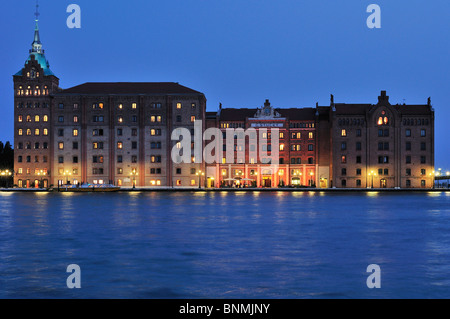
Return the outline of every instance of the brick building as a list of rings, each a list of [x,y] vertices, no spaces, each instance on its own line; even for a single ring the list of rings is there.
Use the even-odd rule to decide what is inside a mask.
[[[385,91],[381,91],[377,104],[357,104],[335,103],[332,95],[330,105],[301,108],[274,108],[267,99],[260,108],[219,108],[218,112],[206,112],[206,99],[203,93],[172,82],[134,83],[87,83],[66,89],[59,88],[59,80],[51,70],[43,51],[37,18],[32,48],[23,68],[14,75],[14,144],[15,152],[14,183],[19,187],[45,187],[86,182],[96,184],[110,183],[120,186],[170,186],[220,187],[226,185],[250,185],[259,187],[297,186],[327,188],[430,188],[434,182],[434,113],[430,99],[423,105],[391,105]],[[224,141],[216,141],[216,149],[223,153],[233,148],[231,161],[222,155],[212,164],[194,157],[196,148],[194,140],[190,141],[189,157],[193,160],[178,164],[172,160],[172,150],[179,147],[180,141],[170,139],[173,133],[186,129],[194,135],[196,122],[202,124],[201,134],[208,128],[218,128]],[[270,154],[277,148],[279,154],[276,163],[268,163],[252,155],[250,149],[240,149],[239,143],[226,144],[226,139],[232,129],[240,130],[233,139],[251,129],[257,132],[259,142],[268,143],[263,150]],[[277,130],[277,136],[272,136],[272,128]],[[201,141],[201,150],[205,148],[205,141]]]

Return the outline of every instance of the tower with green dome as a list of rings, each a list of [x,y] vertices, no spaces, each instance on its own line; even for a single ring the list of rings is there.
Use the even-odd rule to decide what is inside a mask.
[[[51,174],[51,155],[53,135],[51,128],[52,118],[51,114],[52,102],[52,94],[59,91],[59,80],[50,69],[50,65],[44,54],[43,47],[40,38],[38,5],[36,5],[34,37],[29,54],[22,69],[13,75],[14,87],[14,143],[15,155],[14,184],[20,187],[48,187]]]

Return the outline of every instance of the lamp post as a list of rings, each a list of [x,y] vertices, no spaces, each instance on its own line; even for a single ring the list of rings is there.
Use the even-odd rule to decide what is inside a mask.
[[[45,174],[47,173],[42,170],[41,170],[36,174],[39,176],[43,176],[40,179],[39,184],[39,188],[43,188],[44,184],[43,186],[43,178],[47,175]]]
[[[67,169],[63,174],[65,177],[66,175],[66,185],[69,185],[70,176],[72,175]]]
[[[133,169],[130,174],[130,175],[132,178],[132,188],[135,189],[136,185],[136,177],[138,174],[136,171],[136,169]]]
[[[376,174],[373,170],[367,174],[370,176],[371,176],[371,188],[373,188],[373,177],[377,175]]]
[[[313,184],[313,177],[312,177],[314,174],[312,170],[310,173],[310,184],[311,188]]]
[[[12,176],[13,172],[12,172],[8,170],[2,171],[4,170],[0,171],[0,175],[3,179],[4,176],[6,179],[6,188],[8,188],[8,181],[11,176]]]
[[[204,171],[203,173],[200,169],[196,174],[199,178],[199,190],[201,187],[201,176],[204,176]]]

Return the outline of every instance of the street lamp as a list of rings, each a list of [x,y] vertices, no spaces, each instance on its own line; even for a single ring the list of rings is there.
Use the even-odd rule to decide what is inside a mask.
[[[0,175],[3,179],[4,176],[6,179],[6,188],[8,188],[8,181],[11,176],[12,176],[13,172],[11,172],[8,170],[2,171],[4,170],[0,171]]]
[[[71,174],[67,169],[63,174],[64,176],[68,176],[66,178],[66,185],[69,185],[69,181]]]
[[[371,176],[371,188],[373,188],[373,180],[374,176],[378,175],[372,170],[372,171],[367,174],[370,176]]]
[[[200,169],[196,174],[199,178],[199,190],[201,187],[201,176],[204,176],[204,171],[203,173]]]
[[[133,169],[131,173],[130,174],[131,178],[132,176],[132,188],[135,189],[136,185],[136,177],[138,174],[136,171],[136,169]]]
[[[43,188],[44,184],[43,186],[43,179],[46,175],[46,172],[42,170],[41,170],[36,174],[39,176],[43,176],[40,178],[39,187],[41,188]],[[41,186],[42,183],[42,187]]]

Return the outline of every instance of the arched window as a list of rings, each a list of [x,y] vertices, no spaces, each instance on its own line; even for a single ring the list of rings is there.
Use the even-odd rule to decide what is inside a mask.
[[[39,122],[40,120],[40,116],[39,115],[35,115],[35,122]]]

